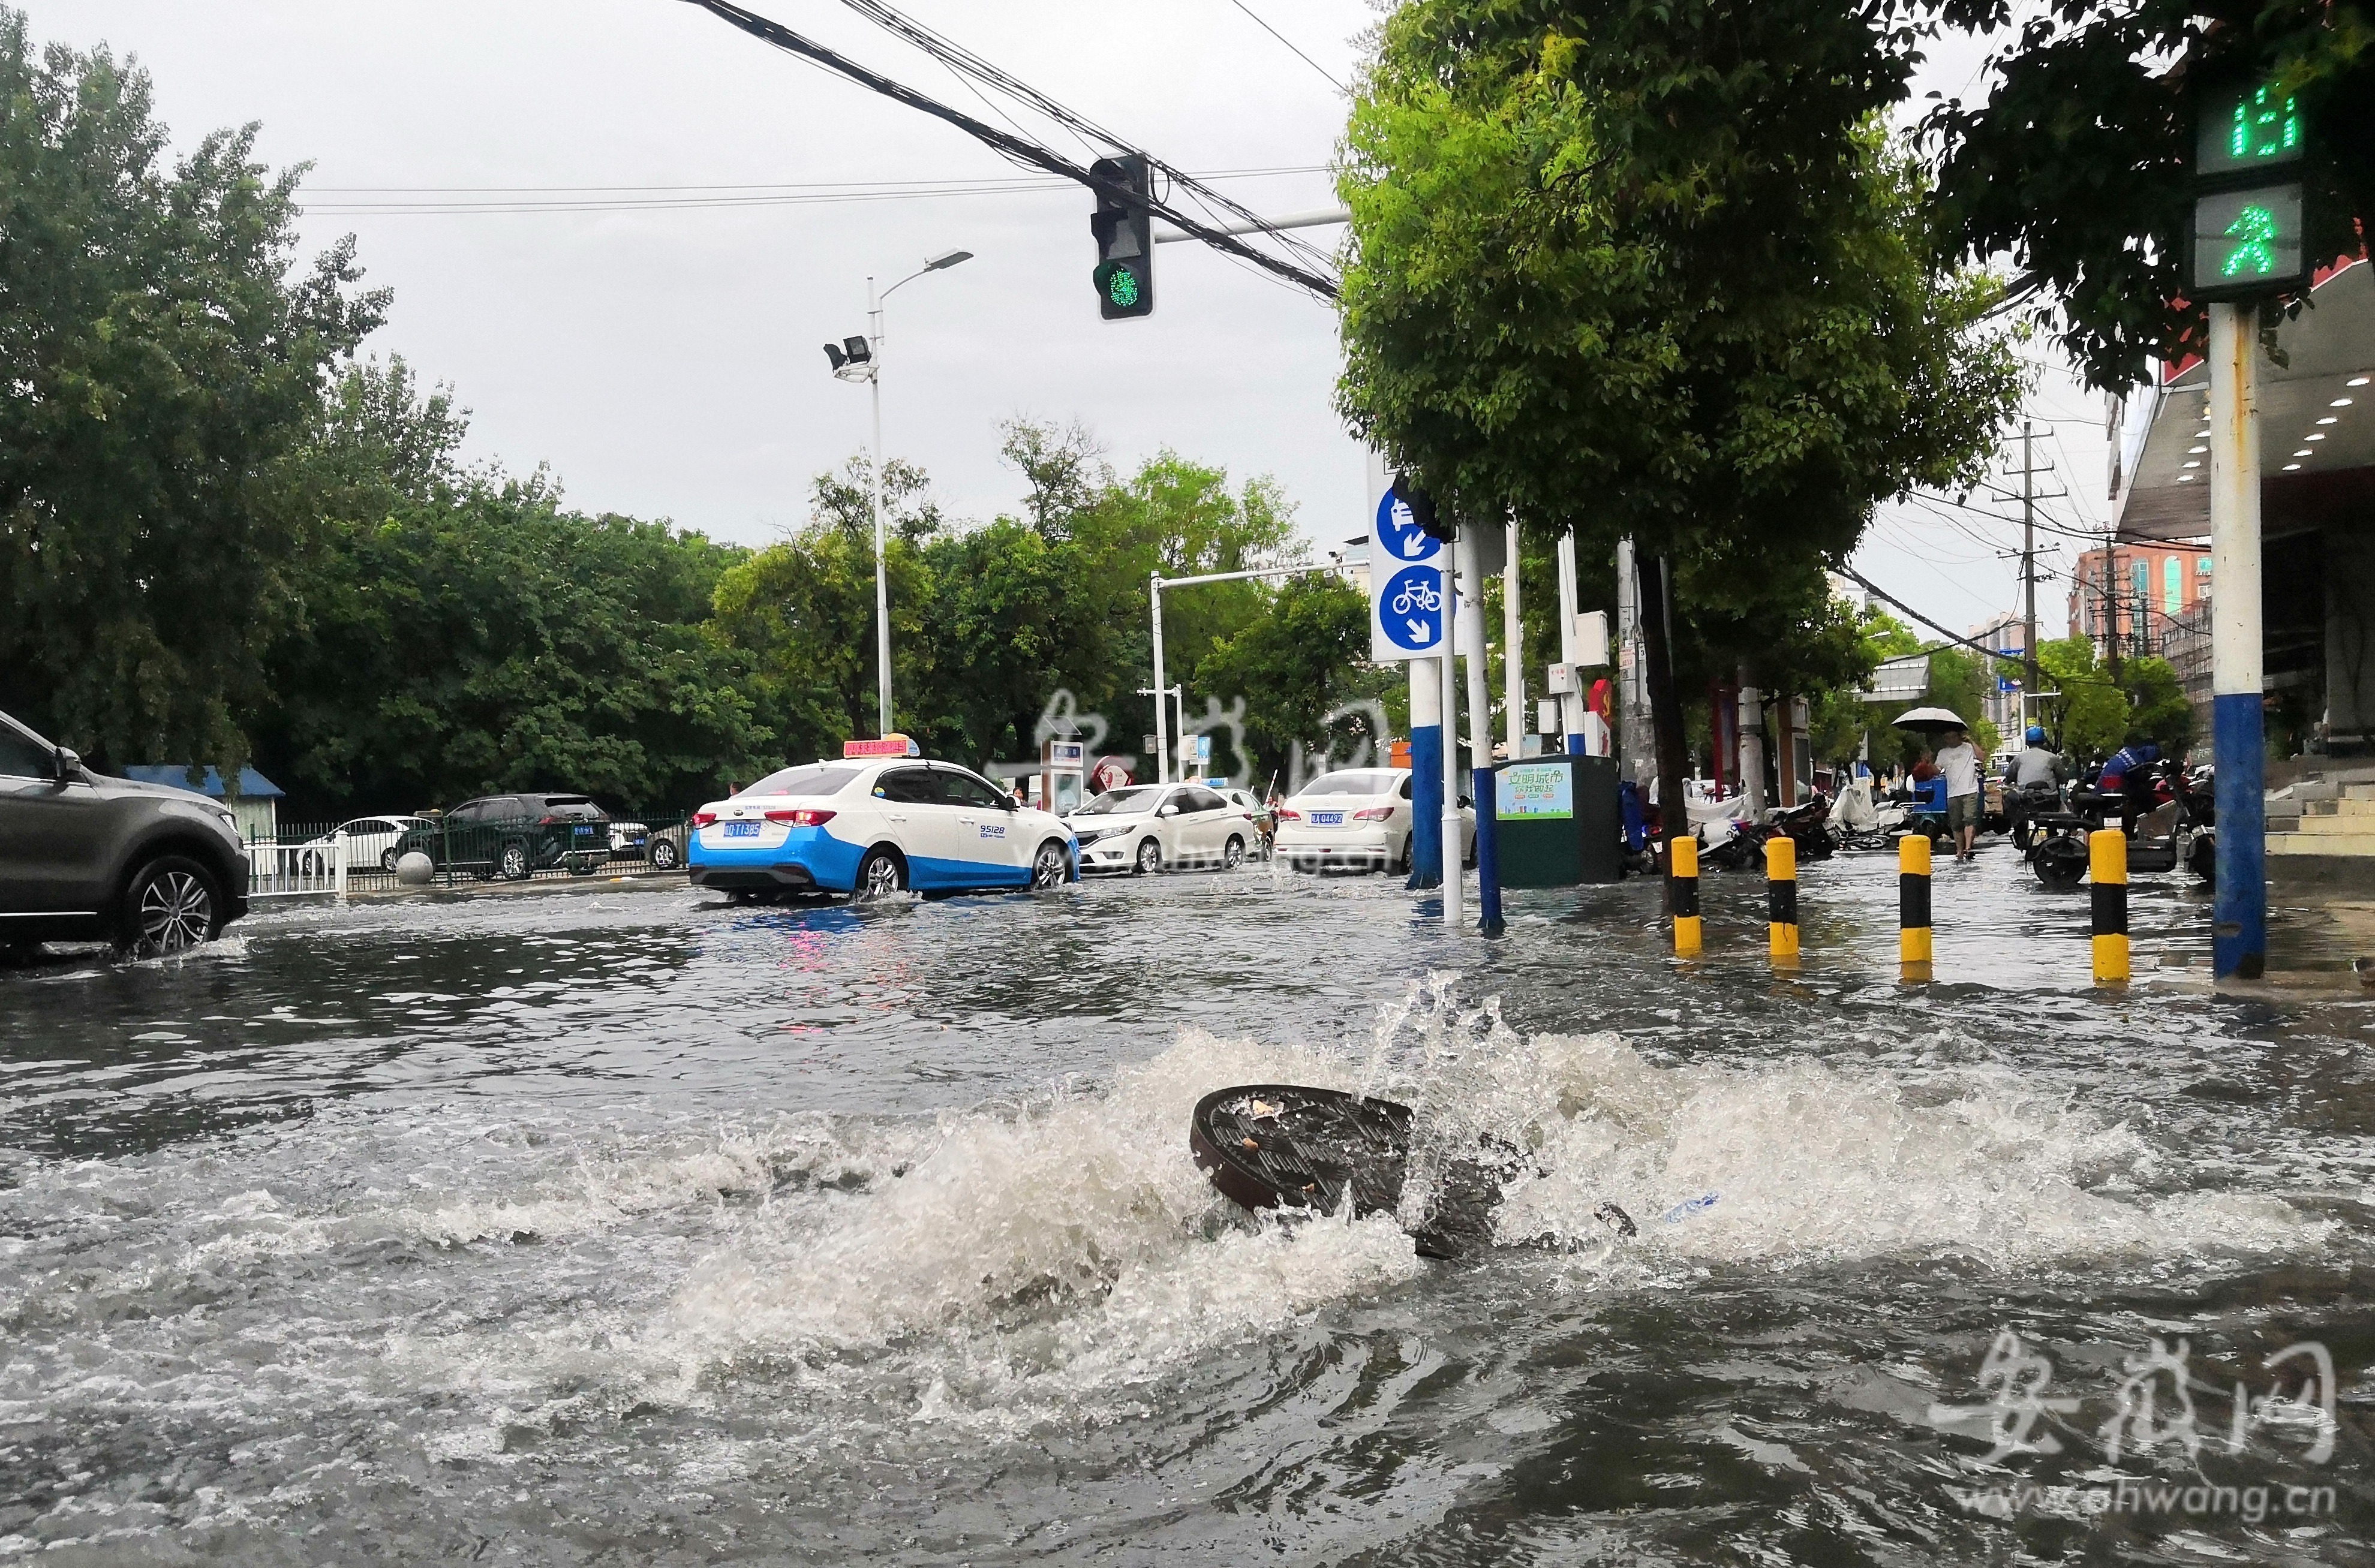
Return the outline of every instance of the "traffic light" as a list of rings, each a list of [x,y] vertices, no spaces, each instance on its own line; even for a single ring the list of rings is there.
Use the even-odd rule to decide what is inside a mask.
[[[1452,542],[1457,531],[1455,523],[1440,515],[1430,495],[1405,474],[1397,473],[1392,485],[1392,494],[1410,510],[1412,522],[1423,535],[1445,543]]]
[[[1095,161],[1090,173],[1103,183],[1096,189],[1098,206],[1090,222],[1100,250],[1093,277],[1098,293],[1101,317],[1110,320],[1150,315],[1154,306],[1150,170],[1144,156],[1127,154]],[[1128,195],[1106,187],[1126,186]]]
[[[2305,155],[2305,126],[2296,100],[2267,83],[2255,83],[2206,91],[2198,112],[2193,175],[2194,195],[2186,292],[2198,301],[2255,298],[2306,288],[2309,271],[2302,183],[2294,168]]]

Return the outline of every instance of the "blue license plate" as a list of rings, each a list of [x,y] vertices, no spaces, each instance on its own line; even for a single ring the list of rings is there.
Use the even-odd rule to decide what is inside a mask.
[[[723,825],[724,835],[727,837],[739,838],[759,836],[761,824],[751,821],[733,821]]]
[[[593,837],[594,828],[589,824],[581,824],[573,828],[573,836],[582,839]]]
[[[1315,826],[1341,826],[1344,820],[1344,814],[1341,811],[1314,811],[1310,819]]]

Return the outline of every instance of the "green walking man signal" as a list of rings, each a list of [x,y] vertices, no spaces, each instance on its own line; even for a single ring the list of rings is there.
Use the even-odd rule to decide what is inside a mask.
[[[1151,315],[1154,305],[1150,171],[1146,158],[1133,153],[1096,160],[1089,171],[1098,181],[1097,207],[1090,223],[1100,252],[1093,277],[1098,293],[1101,317],[1112,320]]]

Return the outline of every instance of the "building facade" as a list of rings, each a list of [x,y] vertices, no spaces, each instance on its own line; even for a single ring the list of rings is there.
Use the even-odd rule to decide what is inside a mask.
[[[2087,638],[2099,659],[2108,658],[2114,638],[2122,657],[2165,656],[2174,622],[2194,607],[2207,604],[2212,593],[2212,559],[2206,539],[2199,542],[2121,543],[2086,552],[2078,559],[2069,596],[2069,636]]]

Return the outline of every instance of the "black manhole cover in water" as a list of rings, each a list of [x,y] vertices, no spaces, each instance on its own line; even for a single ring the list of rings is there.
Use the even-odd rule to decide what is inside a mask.
[[[1398,1213],[1409,1160],[1412,1110],[1396,1102],[1307,1086],[1262,1084],[1225,1088],[1202,1097],[1191,1115],[1190,1152],[1219,1191],[1246,1208],[1298,1208],[1338,1213],[1349,1195],[1353,1218]],[[1442,1258],[1462,1257],[1493,1244],[1493,1215],[1504,1183],[1530,1167],[1518,1149],[1496,1140],[1480,1140],[1476,1157],[1446,1161],[1431,1212],[1412,1233],[1420,1256]]]

